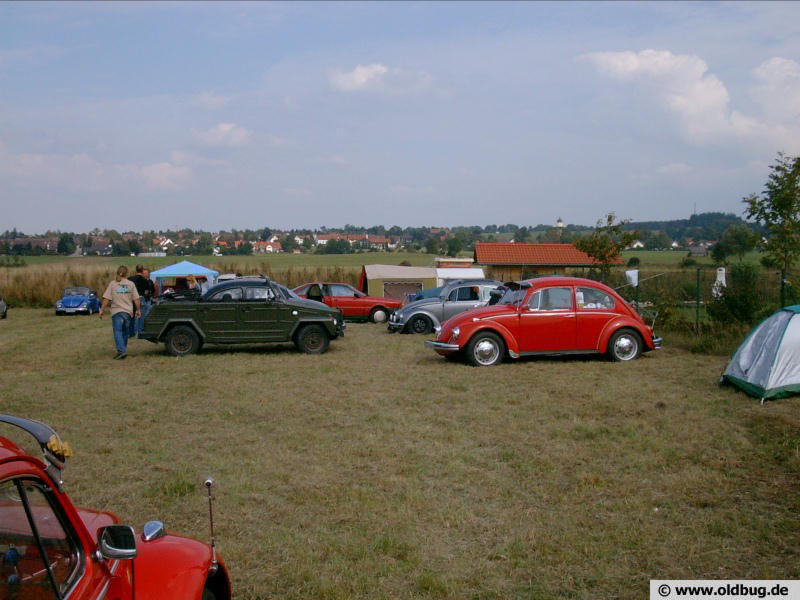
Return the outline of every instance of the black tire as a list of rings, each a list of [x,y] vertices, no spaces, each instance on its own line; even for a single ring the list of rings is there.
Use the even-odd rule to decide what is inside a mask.
[[[165,346],[168,353],[173,356],[183,356],[196,353],[201,346],[200,339],[197,333],[192,327],[184,325],[177,325],[168,331],[165,341]]]
[[[408,321],[407,330],[409,333],[420,334],[425,334],[430,333],[433,329],[433,324],[430,318],[424,315],[415,315]]]
[[[328,349],[330,342],[328,334],[324,327],[318,324],[310,324],[305,326],[297,333],[295,343],[298,350],[308,354],[324,354]]]
[[[617,362],[624,362],[634,360],[640,356],[642,351],[642,340],[638,333],[630,329],[620,329],[613,334],[609,340],[608,344],[607,353],[610,360]]]
[[[203,591],[202,600],[216,600],[216,596],[212,591],[207,588],[206,587]]]
[[[471,338],[465,349],[465,354],[468,362],[474,366],[491,366],[499,364],[503,359],[505,352],[505,344],[500,336],[490,331],[484,331],[478,333]]]
[[[369,314],[369,321],[373,323],[383,323],[388,321],[389,311],[385,308],[381,306],[377,306],[372,309]]]

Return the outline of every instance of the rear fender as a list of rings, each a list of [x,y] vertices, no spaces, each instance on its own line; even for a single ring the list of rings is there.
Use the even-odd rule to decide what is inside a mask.
[[[606,325],[601,334],[597,350],[601,353],[607,352],[609,340],[614,333],[620,329],[631,329],[637,332],[642,339],[647,350],[653,350],[654,348],[651,332],[643,325],[630,318],[625,317],[621,317],[612,320]]]
[[[206,335],[197,322],[193,319],[188,319],[183,318],[179,319],[171,319],[166,322],[161,329],[158,336],[159,342],[164,340],[169,329],[176,325],[187,325],[193,327],[203,341],[206,339]]]

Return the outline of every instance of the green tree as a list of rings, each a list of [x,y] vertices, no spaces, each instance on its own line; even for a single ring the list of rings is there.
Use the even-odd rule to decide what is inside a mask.
[[[732,224],[727,227],[722,236],[718,245],[722,243],[728,254],[736,255],[741,263],[746,254],[750,251],[754,249],[758,241],[758,236],[750,226],[738,224]]]
[[[462,240],[458,237],[448,238],[446,245],[447,245],[447,255],[451,257],[456,257],[461,250],[463,246]]]
[[[607,280],[612,266],[619,258],[623,249],[632,243],[637,237],[638,231],[625,231],[624,227],[630,221],[624,220],[618,221],[614,213],[609,213],[603,218],[598,220],[595,229],[590,235],[578,239],[573,243],[578,249],[586,253],[598,263],[602,280]]]
[[[294,238],[294,235],[288,234],[280,240],[281,245],[283,252],[292,253],[294,249],[298,247],[298,244]]]
[[[70,255],[75,252],[76,246],[72,234],[65,233],[60,235],[57,247],[57,253],[64,255]]]
[[[435,237],[429,237],[425,243],[425,249],[428,254],[436,254],[440,253],[442,245],[441,241]]]
[[[789,157],[780,152],[775,164],[770,166],[770,174],[764,190],[761,194],[753,194],[743,199],[747,207],[744,215],[762,225],[766,231],[767,239],[761,245],[766,254],[785,270],[789,270],[800,254],[800,157]]]

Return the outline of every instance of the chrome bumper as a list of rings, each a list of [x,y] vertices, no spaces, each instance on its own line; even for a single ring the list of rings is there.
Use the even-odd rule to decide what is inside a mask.
[[[391,331],[402,331],[405,327],[405,323],[403,323],[395,321],[389,321],[387,325],[387,328]]]
[[[662,337],[654,337],[653,340],[654,348],[657,349],[661,349],[662,347],[662,341],[663,341]]]
[[[440,350],[453,352],[459,350],[459,344],[451,344],[439,342],[432,340],[427,340],[423,343],[426,348],[430,348],[436,350]]]

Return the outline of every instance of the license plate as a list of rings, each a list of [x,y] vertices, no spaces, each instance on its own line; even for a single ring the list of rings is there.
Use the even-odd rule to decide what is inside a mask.
[[[73,308],[69,308],[65,309],[65,312],[69,313],[73,313],[77,311],[77,309]]]

